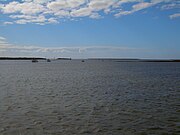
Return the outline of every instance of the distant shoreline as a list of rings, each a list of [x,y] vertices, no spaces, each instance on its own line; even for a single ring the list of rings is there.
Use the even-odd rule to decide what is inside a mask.
[[[33,59],[38,60],[46,60],[49,58],[35,57],[0,57],[0,60],[35,60]],[[57,58],[54,60],[71,60],[71,58]]]
[[[180,59],[132,59],[134,58],[126,59],[127,58],[123,59],[119,58],[120,59],[116,58],[89,58],[84,60],[94,60],[107,61],[122,62],[180,62]],[[49,58],[35,57],[0,57],[0,60],[34,60],[32,59],[41,60],[46,60]],[[57,58],[54,60],[73,60],[70,58]]]
[[[0,60],[30,60],[34,59],[39,60],[46,60],[46,58],[36,57],[0,57]]]
[[[106,60],[118,62],[180,62],[180,59],[115,59],[111,58],[113,59],[103,58],[99,58],[95,59],[97,58],[93,58],[88,60],[98,60],[105,61]]]

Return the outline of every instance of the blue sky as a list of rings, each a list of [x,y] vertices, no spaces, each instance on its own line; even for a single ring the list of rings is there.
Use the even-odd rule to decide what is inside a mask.
[[[25,0],[21,1],[11,0],[0,0],[0,56],[30,56],[53,57],[61,57],[84,58],[94,57],[127,58],[180,58],[180,0]]]

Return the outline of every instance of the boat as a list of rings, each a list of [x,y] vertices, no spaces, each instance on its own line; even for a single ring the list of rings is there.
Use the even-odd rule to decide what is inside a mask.
[[[51,62],[51,60],[49,59],[47,59],[47,62]]]
[[[85,62],[83,59],[81,62]]]
[[[36,59],[32,59],[32,63],[37,63],[39,61]]]

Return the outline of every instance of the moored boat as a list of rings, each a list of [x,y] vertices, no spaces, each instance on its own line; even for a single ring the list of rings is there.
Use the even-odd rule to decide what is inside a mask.
[[[34,63],[37,63],[39,61],[36,59],[32,59],[33,64]]]
[[[47,62],[51,62],[51,60],[49,59],[47,59]]]

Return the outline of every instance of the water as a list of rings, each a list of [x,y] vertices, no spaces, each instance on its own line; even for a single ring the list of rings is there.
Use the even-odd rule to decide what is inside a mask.
[[[0,135],[80,135],[78,134],[87,135],[152,135],[157,134],[164,135],[175,135],[180,133],[180,106],[179,102],[180,96],[180,63],[153,63],[101,61],[88,60],[83,63],[79,60],[74,60],[70,61],[53,61],[49,63],[42,61],[38,63],[32,63],[29,61],[0,61]]]

